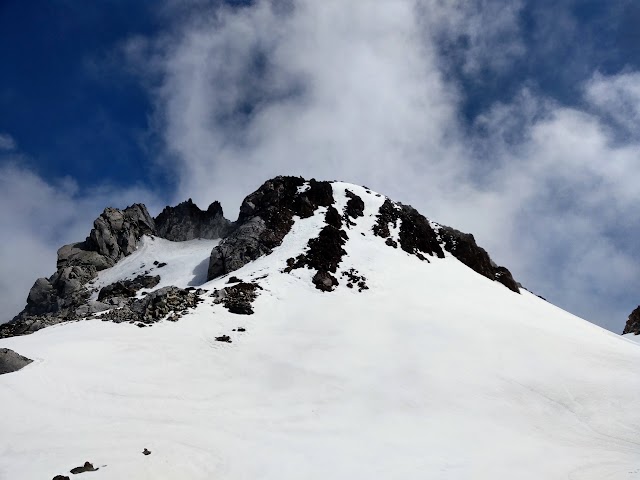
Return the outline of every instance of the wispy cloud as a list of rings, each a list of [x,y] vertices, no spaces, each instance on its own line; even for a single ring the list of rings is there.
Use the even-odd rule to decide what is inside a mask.
[[[0,151],[11,151],[15,149],[16,147],[16,143],[13,137],[7,133],[4,133],[0,132]]]

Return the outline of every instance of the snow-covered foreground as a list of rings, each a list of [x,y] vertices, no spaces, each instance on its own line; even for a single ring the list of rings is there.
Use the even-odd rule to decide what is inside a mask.
[[[324,209],[310,219],[298,220],[280,248],[233,273],[244,280],[260,277],[261,291],[251,316],[233,315],[210,299],[176,323],[162,322],[150,328],[92,320],[47,328],[28,336],[0,340],[0,344],[36,360],[21,371],[0,376],[0,479],[49,479],[89,460],[100,470],[79,475],[98,479],[426,479],[640,479],[640,345],[574,317],[525,291],[520,296],[477,274],[452,257],[422,262],[370,235],[375,213],[383,199],[349,186],[367,201],[365,214],[350,231],[342,270],[355,266],[366,278],[370,289],[360,293],[341,284],[335,292],[323,293],[312,286],[310,270],[281,273],[288,257],[297,255],[322,226]],[[161,254],[147,247],[127,258],[133,266],[153,261]],[[184,279],[209,253],[196,248],[185,272],[171,274]],[[204,284],[203,289],[221,288],[226,277]],[[335,184],[336,195],[344,205],[344,185]],[[221,334],[231,335],[232,344],[214,341]]]

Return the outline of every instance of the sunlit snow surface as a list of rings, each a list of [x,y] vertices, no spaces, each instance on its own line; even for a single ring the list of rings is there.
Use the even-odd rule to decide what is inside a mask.
[[[350,231],[341,270],[353,267],[366,276],[369,289],[361,293],[342,284],[331,294],[314,289],[308,269],[282,273],[287,258],[300,254],[308,241],[322,228],[325,209],[319,209],[314,217],[297,221],[280,248],[233,273],[244,280],[260,277],[261,291],[251,316],[232,315],[208,296],[195,312],[174,323],[164,321],[149,328],[92,320],[50,327],[28,336],[0,340],[0,345],[36,360],[21,371],[0,377],[0,479],[49,479],[89,460],[101,470],[79,475],[81,479],[346,479],[536,479],[640,479],[640,345],[575,317],[524,291],[521,296],[479,275],[451,257],[423,262],[387,245],[370,231],[383,199],[357,186],[333,184],[339,209],[346,203],[345,186],[366,200],[366,213]],[[151,273],[170,276],[183,286],[195,283],[211,248],[195,241],[180,270],[170,260],[190,248],[148,238],[143,247],[109,272],[103,272],[99,281],[113,281],[112,273],[131,275],[158,259],[169,264]],[[221,288],[226,277],[202,285],[206,289]],[[230,334],[233,344],[215,342],[215,336]],[[245,326],[245,333],[231,331]]]

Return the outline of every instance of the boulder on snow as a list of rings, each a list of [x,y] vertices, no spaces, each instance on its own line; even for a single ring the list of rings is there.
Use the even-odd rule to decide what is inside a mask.
[[[91,463],[87,461],[82,466],[76,467],[71,469],[69,473],[76,474],[88,472],[95,471],[99,470],[99,468],[95,468]]]
[[[0,348],[0,375],[17,371],[21,369],[25,366],[33,362],[33,360],[27,358],[19,354],[14,351],[7,348]]]

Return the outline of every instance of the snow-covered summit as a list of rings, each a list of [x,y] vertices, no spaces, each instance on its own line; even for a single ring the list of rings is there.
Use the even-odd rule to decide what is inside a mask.
[[[517,287],[507,269],[496,266],[470,236],[435,224],[409,208],[365,188],[339,182],[317,182],[281,176],[268,182],[243,202],[240,217],[223,238],[172,242],[150,232],[130,235],[140,216],[124,216],[130,233],[124,238],[135,238],[136,249],[95,274],[74,291],[79,299],[72,320],[23,335],[0,339],[0,345],[33,360],[19,371],[0,376],[0,478],[41,479],[65,474],[89,460],[97,471],[83,474],[97,479],[639,479],[640,415],[635,404],[640,391],[640,346],[584,321]],[[117,228],[110,231],[113,238],[123,237]]]

